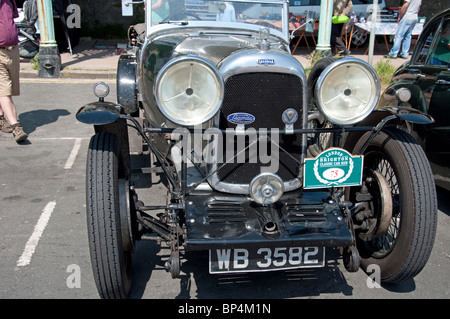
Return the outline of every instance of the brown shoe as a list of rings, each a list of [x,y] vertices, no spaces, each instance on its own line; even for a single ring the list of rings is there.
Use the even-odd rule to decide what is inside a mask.
[[[16,124],[18,125],[13,125],[13,131],[12,131],[14,138],[16,142],[20,142],[26,139],[28,136],[23,130],[22,126],[19,125],[21,124]]]
[[[1,118],[0,116],[0,130],[3,132],[7,133],[11,133],[13,130],[6,119],[2,116]]]

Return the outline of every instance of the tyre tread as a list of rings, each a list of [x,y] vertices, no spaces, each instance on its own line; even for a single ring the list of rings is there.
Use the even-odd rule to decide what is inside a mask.
[[[92,265],[94,276],[100,296],[103,298],[121,299],[126,297],[127,293],[124,288],[120,253],[117,247],[121,247],[120,228],[120,222],[118,214],[118,203],[115,195],[118,187],[115,183],[117,177],[113,175],[117,173],[117,141],[115,135],[106,132],[102,132],[93,136],[90,143],[87,162],[87,193],[88,231]]]

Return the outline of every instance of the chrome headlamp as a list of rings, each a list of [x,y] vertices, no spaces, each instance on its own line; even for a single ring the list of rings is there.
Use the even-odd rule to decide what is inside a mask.
[[[379,77],[374,69],[368,64],[361,60],[353,58],[344,58],[333,63],[326,68],[319,77],[315,90],[316,101],[319,109],[330,122],[340,125],[349,125],[354,124],[362,120],[370,114],[377,104],[380,94],[381,89]]]
[[[171,121],[177,124],[185,126],[192,126],[204,123],[213,117],[218,111],[222,103],[224,94],[224,84],[223,80],[215,66],[203,59],[198,57],[193,57],[185,56],[174,59],[165,65],[158,75],[155,84],[155,95],[157,104],[161,112]]]

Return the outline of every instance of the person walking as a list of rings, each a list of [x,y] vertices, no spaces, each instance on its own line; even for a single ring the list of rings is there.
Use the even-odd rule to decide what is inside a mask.
[[[18,96],[20,93],[19,79],[20,65],[18,30],[13,19],[18,17],[17,5],[14,0],[0,0],[0,130],[6,133],[12,133],[17,143],[25,140],[28,136],[24,131],[18,120],[16,109],[12,96]]]
[[[405,1],[399,10],[398,21],[397,19],[398,27],[395,36],[394,40],[394,44],[389,53],[385,56],[386,58],[395,59],[399,56],[400,58],[407,59],[409,55],[409,53],[411,42],[412,32],[418,20],[418,13],[419,13],[422,0],[405,0]]]
[[[343,28],[344,24],[342,23],[334,24],[333,22],[332,26],[330,43],[332,55],[337,48],[339,52],[343,52],[344,55],[349,55],[350,52],[345,45],[341,38]],[[352,0],[334,0],[333,7],[333,16],[348,16],[353,6]]]
[[[223,2],[219,3],[219,12],[218,12],[216,17],[216,21],[229,22],[236,22],[236,16],[234,7],[231,3],[227,2]]]
[[[151,5],[152,13],[152,22],[154,25],[155,21],[157,23],[164,21],[168,18],[170,13],[169,2],[166,0],[153,0],[151,1],[152,7]]]

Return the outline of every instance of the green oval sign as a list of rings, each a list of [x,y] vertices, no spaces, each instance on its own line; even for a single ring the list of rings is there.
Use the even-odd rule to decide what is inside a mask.
[[[362,185],[363,156],[352,156],[350,153],[343,149],[337,148],[332,148],[323,152],[313,159],[306,159],[304,167],[304,188],[307,189],[351,186]]]

